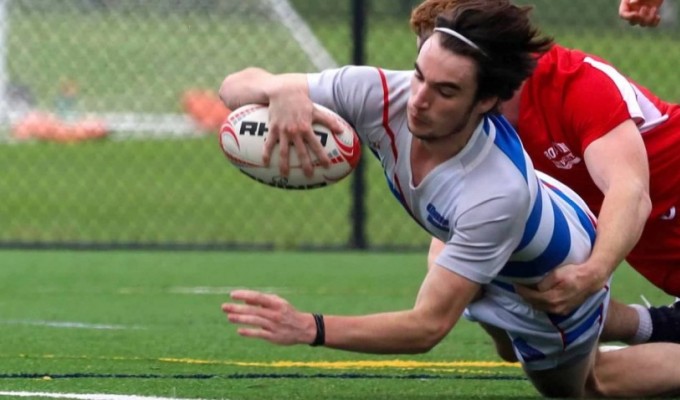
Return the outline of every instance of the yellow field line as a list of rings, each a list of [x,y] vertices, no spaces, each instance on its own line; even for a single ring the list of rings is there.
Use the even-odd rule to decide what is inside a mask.
[[[30,358],[53,359],[74,359],[122,361],[155,361],[169,363],[211,365],[274,368],[306,368],[329,369],[444,369],[479,368],[485,369],[498,368],[519,368],[519,364],[515,363],[484,361],[419,361],[394,359],[390,360],[366,360],[332,361],[289,361],[285,360],[266,362],[257,362],[226,360],[214,360],[164,357],[160,358],[150,358],[115,356],[67,356],[47,354],[41,355],[27,355],[22,354],[13,356],[0,355],[3,358]]]

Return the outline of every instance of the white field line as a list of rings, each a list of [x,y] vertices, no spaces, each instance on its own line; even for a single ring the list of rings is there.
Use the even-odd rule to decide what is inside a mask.
[[[63,321],[32,320],[31,320],[0,320],[0,324],[9,325],[21,325],[40,326],[56,328],[79,329],[109,330],[145,329],[137,326],[131,326],[107,324],[96,324],[79,322]]]
[[[39,397],[63,399],[90,400],[203,400],[201,399],[182,399],[178,398],[145,396],[131,395],[109,394],[87,394],[65,393],[35,392],[19,391],[0,391],[0,396],[25,397]]]
[[[180,294],[207,295],[217,295],[228,294],[235,290],[244,289],[243,287],[214,287],[201,286],[197,287],[174,287],[169,289],[169,293]],[[290,289],[278,287],[261,287],[252,289],[263,292],[270,293],[277,293],[281,294],[290,293]]]
[[[181,294],[192,295],[228,295],[235,290],[245,289],[247,287],[227,286],[220,286],[216,287],[208,286],[204,286],[186,287],[181,286],[177,287],[171,287],[158,292],[160,293]],[[286,294],[292,293],[291,288],[281,287],[248,287],[247,289],[256,290],[267,293]],[[131,295],[152,293],[155,291],[142,287],[126,287],[118,289],[118,293]]]

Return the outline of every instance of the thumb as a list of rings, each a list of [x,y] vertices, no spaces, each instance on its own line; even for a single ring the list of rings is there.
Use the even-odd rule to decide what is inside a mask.
[[[344,128],[342,124],[339,119],[340,117],[327,112],[321,111],[316,111],[317,113],[316,119],[323,125],[329,129],[330,129],[333,134],[339,134],[343,132]]]

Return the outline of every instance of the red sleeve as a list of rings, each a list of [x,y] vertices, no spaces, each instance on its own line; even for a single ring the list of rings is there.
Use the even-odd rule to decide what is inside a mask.
[[[564,115],[565,131],[570,132],[569,136],[579,143],[581,155],[593,141],[603,136],[628,119],[632,118],[621,91],[617,85],[621,80],[616,81],[606,73],[584,62],[579,69],[572,74],[565,80],[562,94],[564,98]],[[625,78],[618,76],[626,82]]]

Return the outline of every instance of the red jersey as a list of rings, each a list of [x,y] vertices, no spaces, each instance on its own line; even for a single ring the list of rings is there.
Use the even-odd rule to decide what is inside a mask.
[[[670,211],[680,200],[680,106],[663,102],[648,90],[619,73],[606,61],[579,51],[556,46],[542,56],[534,73],[525,83],[520,99],[518,129],[522,141],[536,168],[558,179],[576,191],[595,212],[599,213],[603,195],[591,179],[585,164],[583,155],[586,148],[594,141],[606,134],[627,119],[634,119],[641,133],[648,153],[650,172],[650,192],[653,208],[650,220],[657,219]]]

